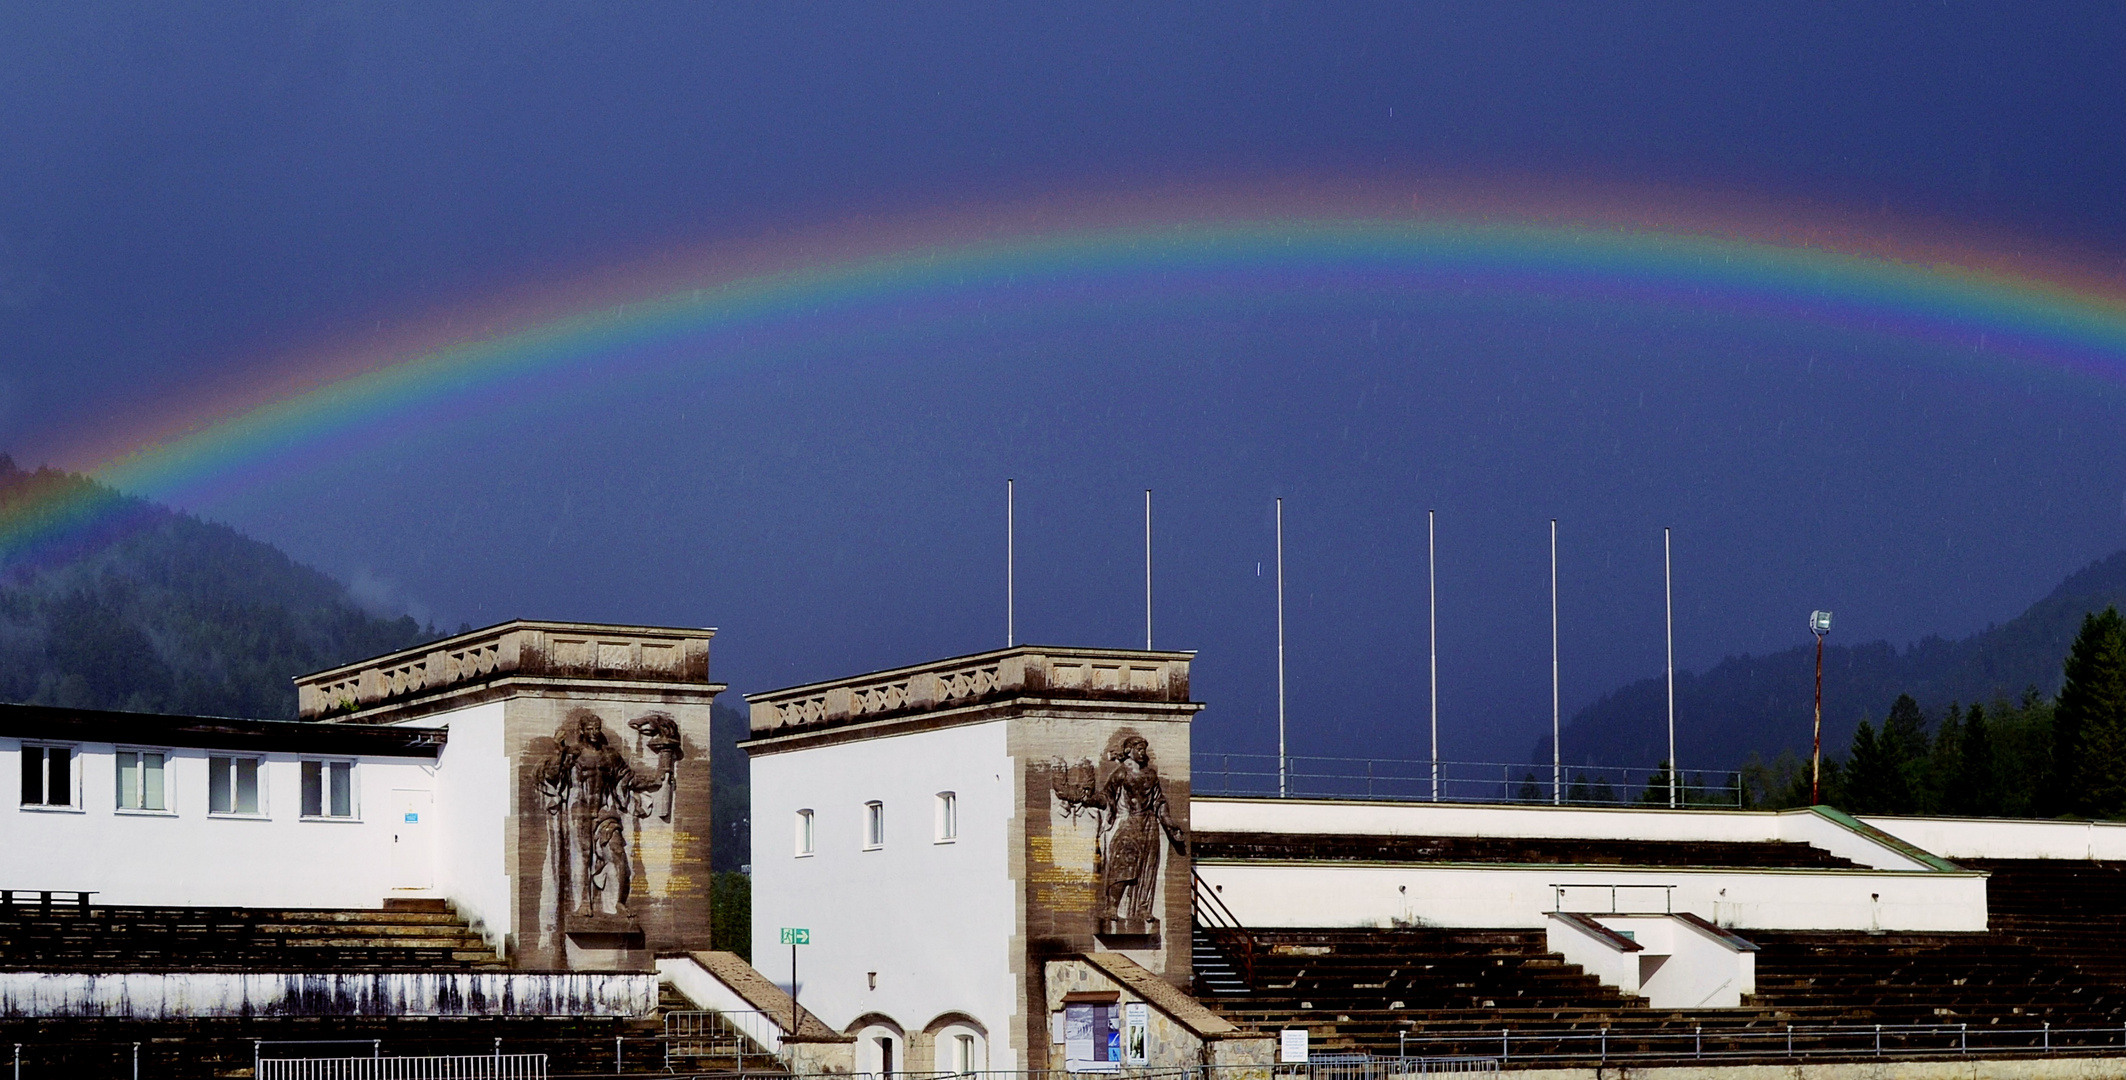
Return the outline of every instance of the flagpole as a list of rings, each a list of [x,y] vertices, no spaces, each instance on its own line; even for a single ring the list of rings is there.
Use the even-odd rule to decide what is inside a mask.
[[[1428,509],[1428,602],[1431,752],[1432,766],[1432,801],[1439,801],[1441,793],[1440,759],[1439,752],[1436,592],[1436,543],[1435,512]]]
[[[1276,499],[1276,603],[1277,625],[1277,700],[1278,722],[1279,790],[1280,798],[1288,794],[1288,767],[1286,725],[1286,696],[1284,594],[1283,531],[1282,498]]]

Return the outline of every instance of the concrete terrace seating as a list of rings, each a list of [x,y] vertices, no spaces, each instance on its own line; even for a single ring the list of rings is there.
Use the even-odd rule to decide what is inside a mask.
[[[1958,864],[1992,872],[1989,888],[1990,923],[1996,933],[2027,946],[2084,977],[2108,984],[2126,985],[2126,863],[2071,860],[1964,860]]]
[[[18,905],[0,909],[0,970],[88,972],[145,971],[382,971],[486,969],[506,966],[486,943],[440,901],[405,901],[379,909],[302,910],[54,905]]]
[[[1297,1024],[1311,1028],[1325,1050],[1358,1049],[1393,1054],[1399,1033],[1440,1020],[1464,1020],[1496,1031],[1502,1022],[1551,1025],[1594,1013],[1644,1011],[1639,999],[1626,997],[1546,950],[1543,931],[1412,929],[1364,930],[1258,930],[1253,985],[1244,993],[1215,995],[1206,1001],[1230,1019],[1266,1030]]]
[[[1907,934],[1747,932],[1759,946],[1755,1004],[1810,1023],[1855,1022],[1896,1024],[1959,1023],[1992,1026],[2108,1027],[2118,1025],[2126,989],[2082,976],[2047,952],[2003,933],[1922,935]]]
[[[1503,1029],[1513,1029],[1518,1053],[1596,1056],[1595,1040],[1543,1043],[1534,1032],[1606,1033],[1606,1051],[1615,1056],[1658,1045],[1672,1050],[1700,1038],[1706,1052],[1763,1052],[1789,1024],[1804,1029],[1834,1025],[1969,1025],[1971,1029],[2114,1028],[2126,1022],[2126,984],[2067,964],[2054,946],[2030,944],[2017,929],[1975,934],[1893,934],[1741,931],[1757,944],[1757,993],[1738,1010],[1653,1010],[1545,951],[1543,932],[1531,930],[1257,930],[1253,985],[1205,995],[1206,1003],[1236,1021],[1267,1029],[1304,1025],[1321,1049],[1390,1055],[1402,1048],[1401,1035],[1454,1042],[1413,1043],[1412,1054],[1494,1054]]]
[[[1499,863],[1669,867],[1857,869],[1859,865],[1807,844],[1787,842],[1696,842],[1497,837],[1342,835],[1223,832],[1196,834],[1191,845],[1198,859]]]

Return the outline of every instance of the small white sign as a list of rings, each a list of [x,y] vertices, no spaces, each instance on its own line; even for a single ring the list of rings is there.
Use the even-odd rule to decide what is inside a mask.
[[[1148,1064],[1148,1029],[1149,1025],[1148,1004],[1141,1002],[1131,1002],[1124,1006],[1123,1050],[1125,1063],[1131,1066],[1143,1066]]]
[[[1281,1063],[1303,1064],[1308,1062],[1308,1029],[1283,1029],[1280,1033],[1280,1059]]]

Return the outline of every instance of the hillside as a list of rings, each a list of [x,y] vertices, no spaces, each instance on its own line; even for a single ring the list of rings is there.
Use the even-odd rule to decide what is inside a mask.
[[[2015,699],[2032,686],[2047,697],[2059,689],[2064,658],[2085,613],[2114,604],[2126,610],[2126,550],[2077,572],[2013,620],[1962,640],[1926,639],[1902,651],[1885,642],[1827,645],[1824,658],[1824,743],[1826,754],[1843,753],[1863,716],[1880,718],[1900,693],[1909,693],[1932,715],[1950,703]],[[1769,760],[1785,749],[1807,754],[1811,727],[1815,646],[1811,643],[1770,655],[1730,657],[1703,673],[1677,672],[1677,753],[1686,769],[1736,768],[1754,752]],[[1651,767],[1666,756],[1666,701],[1663,680],[1656,676],[1625,685],[1574,715],[1562,736],[1567,763]],[[1534,760],[1549,761],[1548,737],[1536,746]]]
[[[69,505],[91,504],[102,530],[75,535],[67,550],[32,561],[17,552],[0,552],[0,700],[76,707],[289,719],[296,712],[292,676],[430,640],[437,634],[407,617],[383,618],[362,610],[340,582],[234,530],[112,491],[84,477],[48,469],[26,472],[0,454],[0,518],[41,502],[31,497],[60,489],[70,494]]]

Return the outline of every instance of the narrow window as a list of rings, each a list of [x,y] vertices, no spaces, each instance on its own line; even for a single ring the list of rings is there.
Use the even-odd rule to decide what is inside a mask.
[[[882,847],[884,839],[883,806],[879,801],[866,802],[866,835],[865,848],[874,849]]]
[[[302,781],[302,816],[313,818],[351,818],[353,814],[352,777],[353,763],[345,761],[328,762],[306,761],[301,763]]]
[[[956,840],[957,834],[957,818],[956,795],[953,791],[937,792],[935,807],[935,842],[944,843]]]
[[[167,809],[164,791],[165,755],[159,752],[141,751],[118,751],[116,755],[118,807],[122,809],[159,811]]]
[[[209,757],[209,812],[219,814],[258,814],[260,810],[259,758]]]
[[[965,1075],[975,1071],[975,1038],[968,1034],[959,1034],[954,1037],[953,1059],[955,1072]]]
[[[808,856],[814,854],[814,812],[810,809],[801,809],[796,812],[795,854],[799,856]]]
[[[74,806],[72,772],[73,750],[68,747],[24,745],[21,750],[22,805],[69,807]]]

